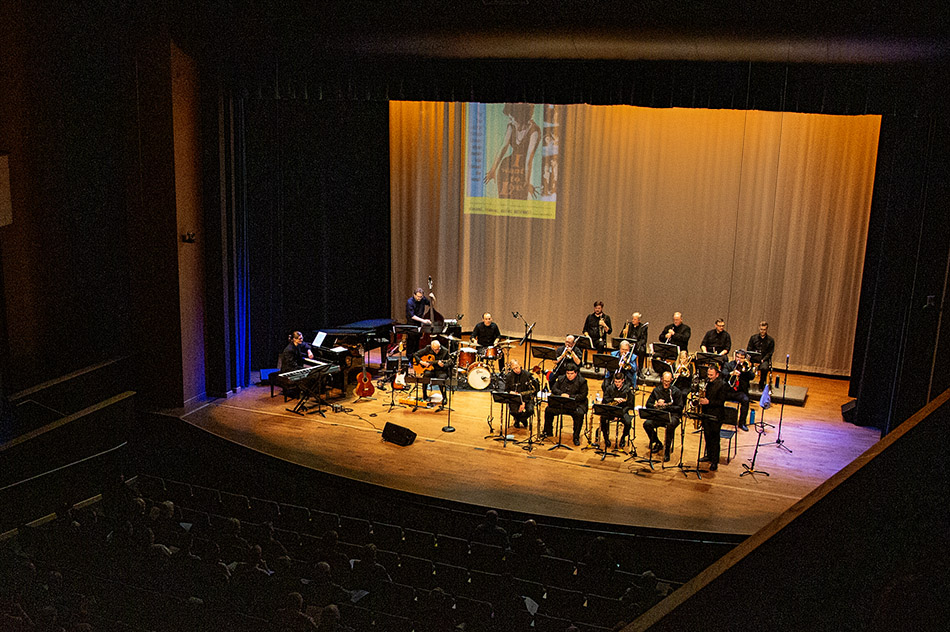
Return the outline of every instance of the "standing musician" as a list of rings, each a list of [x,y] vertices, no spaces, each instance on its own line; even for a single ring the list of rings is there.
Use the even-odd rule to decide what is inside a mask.
[[[719,366],[711,365],[707,367],[707,382],[704,395],[698,401],[702,406],[702,414],[711,415],[713,419],[703,419],[703,432],[706,454],[701,460],[710,462],[709,470],[717,471],[720,453],[720,431],[725,415],[725,408],[724,404],[727,398],[729,386],[720,376]]]
[[[299,331],[294,331],[288,338],[288,344],[280,354],[280,371],[283,372],[303,368],[304,364],[304,356],[313,360],[314,356],[309,344],[304,342],[302,333]]]
[[[759,324],[759,333],[750,337],[747,347],[748,349],[761,355],[760,364],[758,365],[759,377],[758,386],[763,389],[772,367],[772,357],[774,352],[775,340],[767,333],[768,325],[767,321],[761,321]]]
[[[429,298],[425,297],[422,287],[416,288],[412,296],[407,300],[406,309],[406,318],[407,324],[419,326],[426,325],[431,325],[432,321],[427,315],[427,309],[431,307],[431,302]],[[406,348],[407,354],[414,354],[419,348],[421,333],[417,331],[407,335],[406,344]],[[430,296],[434,297],[430,292]]]
[[[472,331],[471,340],[477,344],[482,350],[492,346],[500,336],[500,331],[497,325],[492,322],[492,316],[490,312],[485,312],[480,323],[476,324]],[[498,361],[499,371],[504,365],[503,354],[499,354]]]
[[[428,346],[415,352],[413,355],[414,363],[422,366],[427,369],[424,373],[425,377],[432,378],[447,378],[451,362],[450,355],[447,349],[443,348],[441,344],[438,340],[433,340]],[[442,394],[443,399],[439,409],[444,408],[446,401],[446,390],[444,384],[440,384],[439,388]],[[428,395],[427,384],[423,383],[422,388],[423,399],[427,399]],[[431,359],[423,360],[426,356],[431,356]]]
[[[649,437],[652,452],[664,451],[664,462],[670,460],[670,456],[673,450],[675,438],[675,430],[681,422],[681,416],[685,403],[685,393],[673,385],[673,375],[669,372],[664,372],[661,378],[661,385],[655,387],[647,401],[646,408],[652,411],[641,415],[644,419],[643,426]],[[657,429],[661,427],[665,428],[665,445],[659,441]]]
[[[604,352],[607,347],[607,337],[612,331],[610,317],[603,312],[603,301],[596,301],[594,304],[594,312],[588,315],[585,321],[583,332],[589,336],[592,343],[592,347],[598,352]]]
[[[619,337],[633,340],[633,348],[638,361],[636,365],[642,369],[645,365],[648,337],[648,323],[641,323],[641,314],[635,311],[625,325]]]
[[[741,430],[748,431],[747,420],[750,399],[749,394],[750,382],[755,376],[755,372],[744,350],[736,350],[733,361],[726,363],[724,367],[724,374],[728,376],[729,384],[728,400],[740,403],[738,425]]]
[[[635,391],[622,372],[618,370],[603,390],[603,404],[619,405],[623,411],[619,418],[601,414],[600,427],[606,448],[611,448],[611,443],[609,437],[609,424],[613,421],[621,421],[623,425],[623,431],[619,441],[618,447],[624,447],[629,437],[631,426],[631,420],[634,408]]]
[[[520,363],[512,358],[511,365],[511,370],[505,378],[505,390],[511,393],[517,393],[521,395],[522,403],[517,410],[509,409],[514,422],[515,429],[521,426],[528,427],[528,420],[534,412],[534,395],[539,388],[537,381],[528,371],[523,370]]]
[[[720,318],[715,323],[715,328],[706,332],[701,343],[701,349],[703,352],[727,355],[731,349],[731,337],[724,327],[724,320]]]
[[[551,390],[552,395],[565,395],[576,401],[576,409],[570,414],[573,420],[573,442],[575,446],[580,445],[580,436],[583,426],[588,406],[588,387],[586,379],[579,376],[578,371],[578,366],[572,362],[565,365],[565,373],[556,380]],[[545,418],[542,438],[553,435],[553,422],[555,413],[550,406],[545,411]]]
[[[619,372],[625,376],[632,390],[636,390],[638,370],[637,358],[632,349],[631,345],[627,340],[623,340],[620,344],[619,348],[611,353],[611,356],[619,358],[620,362]],[[612,378],[609,373],[605,378],[604,382],[605,388]]]
[[[677,345],[682,350],[688,350],[688,345],[691,334],[690,327],[683,322],[681,312],[676,311],[673,315],[673,322],[665,327],[660,335],[659,340],[661,342]]]
[[[575,348],[575,336],[571,335],[567,335],[565,339],[565,344],[557,348],[557,357],[555,367],[549,377],[549,381],[553,381],[565,374],[567,363],[573,363],[575,368],[581,364],[581,351]]]

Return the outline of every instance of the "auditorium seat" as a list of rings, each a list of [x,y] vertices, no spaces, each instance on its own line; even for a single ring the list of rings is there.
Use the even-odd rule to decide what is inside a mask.
[[[440,533],[436,535],[435,541],[434,560],[444,563],[468,567],[469,549],[469,542],[464,539]]]
[[[310,533],[310,511],[305,507],[288,504],[280,504],[279,513],[279,517],[275,524],[278,527],[299,532]]]
[[[400,553],[437,560],[434,558],[435,538],[433,533],[425,531],[409,528],[403,528],[404,537]]]
[[[619,599],[593,594],[587,594],[587,605],[584,609],[584,616],[579,619],[582,622],[607,628],[613,628],[615,624],[624,619],[624,604]]]
[[[387,569],[395,581],[406,584],[423,588],[432,588],[433,586],[435,568],[431,560],[420,558],[408,555],[402,555],[400,558],[400,563],[394,574],[394,569]]]
[[[223,515],[236,518],[242,521],[261,522],[257,520],[250,520],[249,513],[250,504],[246,496],[221,491],[223,492],[219,492],[220,506],[220,510]]]
[[[310,510],[310,534],[321,538],[327,531],[334,530],[339,531],[339,516],[335,513],[328,512],[317,510]]]
[[[468,569],[460,566],[439,562],[434,563],[435,570],[435,574],[433,578],[433,587],[437,587],[441,588],[446,592],[452,595],[463,594],[469,589],[469,574]]]
[[[251,497],[249,501],[250,508],[248,514],[248,520],[259,523],[271,522],[277,524],[280,517],[279,504],[271,500],[267,500]]]
[[[475,599],[471,599],[459,595],[456,599],[456,608],[461,623],[464,623],[466,632],[470,631],[475,632],[486,632],[492,627],[492,617],[493,611],[491,603]]]
[[[536,632],[564,632],[573,623],[568,619],[548,615],[539,611],[534,616],[534,628]]]
[[[363,545],[369,543],[371,532],[371,523],[367,520],[361,518],[357,518],[341,514],[339,517],[339,535],[341,540],[355,544]]]
[[[380,549],[385,549],[391,551],[398,551],[402,545],[403,535],[403,530],[400,526],[382,522],[374,522],[372,526],[372,542]]]
[[[563,588],[570,588],[574,586],[575,582],[575,563],[569,559],[550,556],[541,556],[541,560],[542,575],[541,582],[546,586],[555,586]]]
[[[540,610],[547,614],[572,620],[576,620],[583,619],[583,611],[585,600],[584,594],[579,591],[561,588],[554,586],[547,586],[545,598],[540,605]]]
[[[473,541],[469,545],[469,569],[476,570],[499,574],[505,572],[505,551],[502,547]]]

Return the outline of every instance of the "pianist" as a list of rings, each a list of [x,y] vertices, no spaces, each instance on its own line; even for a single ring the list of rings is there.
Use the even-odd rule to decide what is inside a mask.
[[[304,367],[304,357],[313,359],[314,355],[308,343],[304,342],[302,333],[299,331],[294,331],[288,338],[289,342],[280,355],[279,371],[284,372],[302,368]]]

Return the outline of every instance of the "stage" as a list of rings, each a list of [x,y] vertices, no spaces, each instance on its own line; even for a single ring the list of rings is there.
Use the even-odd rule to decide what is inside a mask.
[[[489,391],[458,391],[452,396],[452,411],[398,406],[390,410],[391,390],[374,392],[375,399],[356,400],[352,392],[329,403],[344,405],[342,411],[300,416],[288,411],[296,402],[272,396],[270,386],[251,386],[228,398],[210,400],[173,412],[190,424],[257,451],[324,472],[417,494],[530,514],[643,527],[751,535],[875,443],[879,437],[877,429],[858,427],[842,421],[840,406],[847,401],[847,381],[792,375],[788,385],[809,389],[805,406],[775,405],[764,412],[765,428],[754,468],[769,473],[740,476],[755,451],[757,431],[737,432],[738,455],[725,463],[726,439],[722,441],[723,458],[717,472],[684,473],[680,467],[680,431],[669,463],[656,459],[652,466],[624,455],[601,458],[582,436],[581,448],[572,446],[569,427],[561,437],[572,449],[551,449],[553,441],[532,444],[496,441],[487,434],[499,435],[502,422],[500,406],[492,403]],[[408,428],[419,436],[407,447],[381,440],[386,421]],[[699,437],[688,420],[682,461],[689,467],[696,466]],[[640,457],[647,456],[648,438],[637,418],[635,446]],[[518,441],[526,441],[529,432],[511,427],[509,433]],[[591,396],[599,391],[599,383],[588,379]],[[781,447],[777,442],[780,413],[782,417]],[[640,392],[636,403],[645,403],[647,393]],[[764,416],[754,402],[757,422]],[[443,432],[449,421],[455,432]]]

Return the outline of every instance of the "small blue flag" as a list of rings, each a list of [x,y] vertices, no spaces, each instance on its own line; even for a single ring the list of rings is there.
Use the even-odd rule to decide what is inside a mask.
[[[759,406],[763,409],[767,409],[771,406],[770,385],[766,384],[759,401]]]

